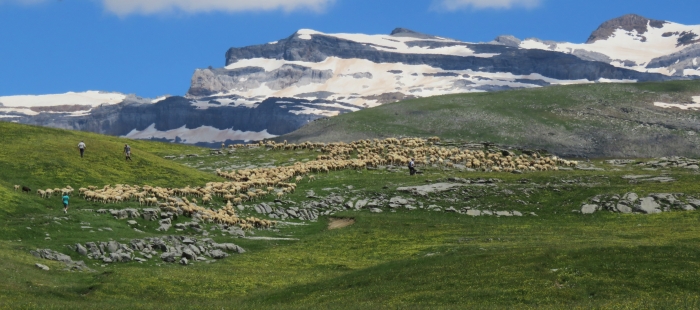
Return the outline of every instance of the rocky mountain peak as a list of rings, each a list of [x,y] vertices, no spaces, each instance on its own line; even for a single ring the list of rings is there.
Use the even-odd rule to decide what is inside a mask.
[[[618,29],[622,29],[628,31],[636,30],[640,36],[648,31],[648,26],[656,28],[662,28],[666,21],[647,19],[649,18],[634,14],[629,14],[605,22],[595,31],[592,34],[586,42],[588,44],[593,43],[599,40],[603,40],[607,39]]]
[[[421,39],[434,39],[438,38],[434,36],[421,33],[408,29],[399,27],[399,28],[394,29],[390,34],[391,36],[400,37],[409,37]]]

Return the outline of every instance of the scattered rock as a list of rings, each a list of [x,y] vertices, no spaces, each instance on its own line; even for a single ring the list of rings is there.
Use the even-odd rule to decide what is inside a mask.
[[[38,263],[37,263],[34,265],[40,269],[47,271],[51,270],[50,269],[48,266]]]
[[[581,213],[584,214],[592,214],[596,212],[600,208],[598,205],[590,204],[586,204],[581,207]]]

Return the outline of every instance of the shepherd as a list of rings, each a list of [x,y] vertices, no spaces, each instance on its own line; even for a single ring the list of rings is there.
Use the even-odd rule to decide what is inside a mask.
[[[67,213],[68,205],[69,201],[69,197],[67,193],[65,193],[62,198],[64,207],[64,213]]]
[[[78,143],[78,147],[80,152],[80,157],[83,158],[84,152],[84,151],[86,147],[85,143],[81,140],[79,144]]]
[[[125,156],[127,161],[132,161],[131,156],[131,149],[129,145],[127,144],[125,144],[124,151]]]
[[[415,163],[414,158],[411,158],[408,167],[409,165],[410,175],[414,175],[416,174]]]

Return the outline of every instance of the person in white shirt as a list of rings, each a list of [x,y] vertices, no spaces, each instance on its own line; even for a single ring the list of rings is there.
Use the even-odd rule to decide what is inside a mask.
[[[84,151],[86,147],[85,143],[82,140],[78,145],[78,146],[80,153],[81,158],[83,158],[84,154]]]

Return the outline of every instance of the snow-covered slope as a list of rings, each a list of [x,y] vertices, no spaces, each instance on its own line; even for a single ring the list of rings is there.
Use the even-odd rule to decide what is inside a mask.
[[[42,112],[51,113],[61,113],[73,116],[84,115],[94,108],[106,104],[117,104],[123,102],[128,96],[118,93],[114,93],[94,91],[79,92],[70,92],[62,94],[40,95],[29,95],[7,96],[0,97],[0,117],[11,118],[14,114],[33,115],[37,115]]]
[[[226,98],[253,106],[257,98],[281,97],[337,102],[363,108],[410,98],[469,92],[478,92],[537,87],[556,84],[611,82],[633,82],[665,79],[664,75],[639,72],[601,62],[591,62],[558,50],[536,49],[536,45],[515,39],[521,46],[508,46],[498,42],[484,43],[472,43],[418,33],[400,27],[388,35],[342,34],[329,34],[303,28],[285,39],[262,45],[230,49],[227,53],[227,64],[224,68],[196,70],[188,94],[189,98],[214,97]]]
[[[561,42],[544,41],[537,39],[527,39],[518,44],[519,48],[547,50],[573,54],[585,59],[603,61],[621,68],[627,68],[641,72],[651,72],[677,76],[700,76],[700,25],[689,26],[671,22],[653,20],[635,15],[628,15],[606,22],[593,34],[587,43],[581,44]],[[677,56],[664,64],[659,64],[659,60],[675,54]],[[693,52],[695,53],[682,53],[683,51]],[[682,62],[682,66],[676,66]]]

